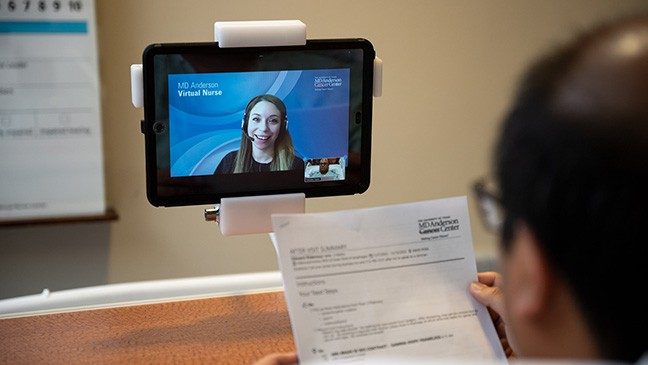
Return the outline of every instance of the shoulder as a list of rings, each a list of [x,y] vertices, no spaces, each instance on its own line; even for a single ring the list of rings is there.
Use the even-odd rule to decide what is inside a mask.
[[[304,168],[304,163],[302,159],[296,156],[293,156],[293,159],[291,167],[292,170],[303,170]]]
[[[223,157],[222,161],[233,161],[236,157],[238,153],[238,150],[235,150],[228,153]]]
[[[233,172],[235,160],[238,152],[238,150],[236,150],[228,153],[224,156],[218,165],[214,173],[216,174],[223,173],[231,173]]]

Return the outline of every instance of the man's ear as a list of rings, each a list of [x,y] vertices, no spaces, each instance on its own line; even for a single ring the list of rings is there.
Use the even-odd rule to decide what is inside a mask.
[[[509,295],[509,312],[517,318],[523,318],[530,320],[541,318],[548,305],[553,278],[548,266],[546,257],[535,234],[525,223],[521,222],[516,228],[506,263],[507,290]]]

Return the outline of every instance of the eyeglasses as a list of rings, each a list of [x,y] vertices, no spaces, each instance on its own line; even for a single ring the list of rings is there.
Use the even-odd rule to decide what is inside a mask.
[[[482,222],[486,229],[494,233],[500,233],[504,222],[504,211],[498,194],[492,192],[492,183],[489,184],[487,178],[482,178],[473,183],[473,191],[476,196]]]

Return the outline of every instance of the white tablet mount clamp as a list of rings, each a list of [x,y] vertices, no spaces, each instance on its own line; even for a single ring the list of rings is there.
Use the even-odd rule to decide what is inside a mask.
[[[305,193],[223,198],[220,204],[205,210],[205,220],[218,222],[223,235],[230,235],[272,232],[271,215],[277,213],[305,213]],[[306,25],[298,20],[282,20],[278,21],[248,21],[214,22],[214,37],[220,48],[243,47],[258,47],[306,45]],[[133,64],[130,69],[131,73],[131,84],[132,102],[135,107],[139,108],[144,106],[143,87],[143,64]],[[373,97],[379,97],[382,93],[382,60],[376,57],[374,61],[373,86]]]

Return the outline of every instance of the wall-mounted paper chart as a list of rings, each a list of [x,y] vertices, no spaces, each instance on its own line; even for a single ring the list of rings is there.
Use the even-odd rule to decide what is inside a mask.
[[[0,220],[97,214],[105,213],[104,184],[95,19],[95,9],[93,0],[0,0]]]

